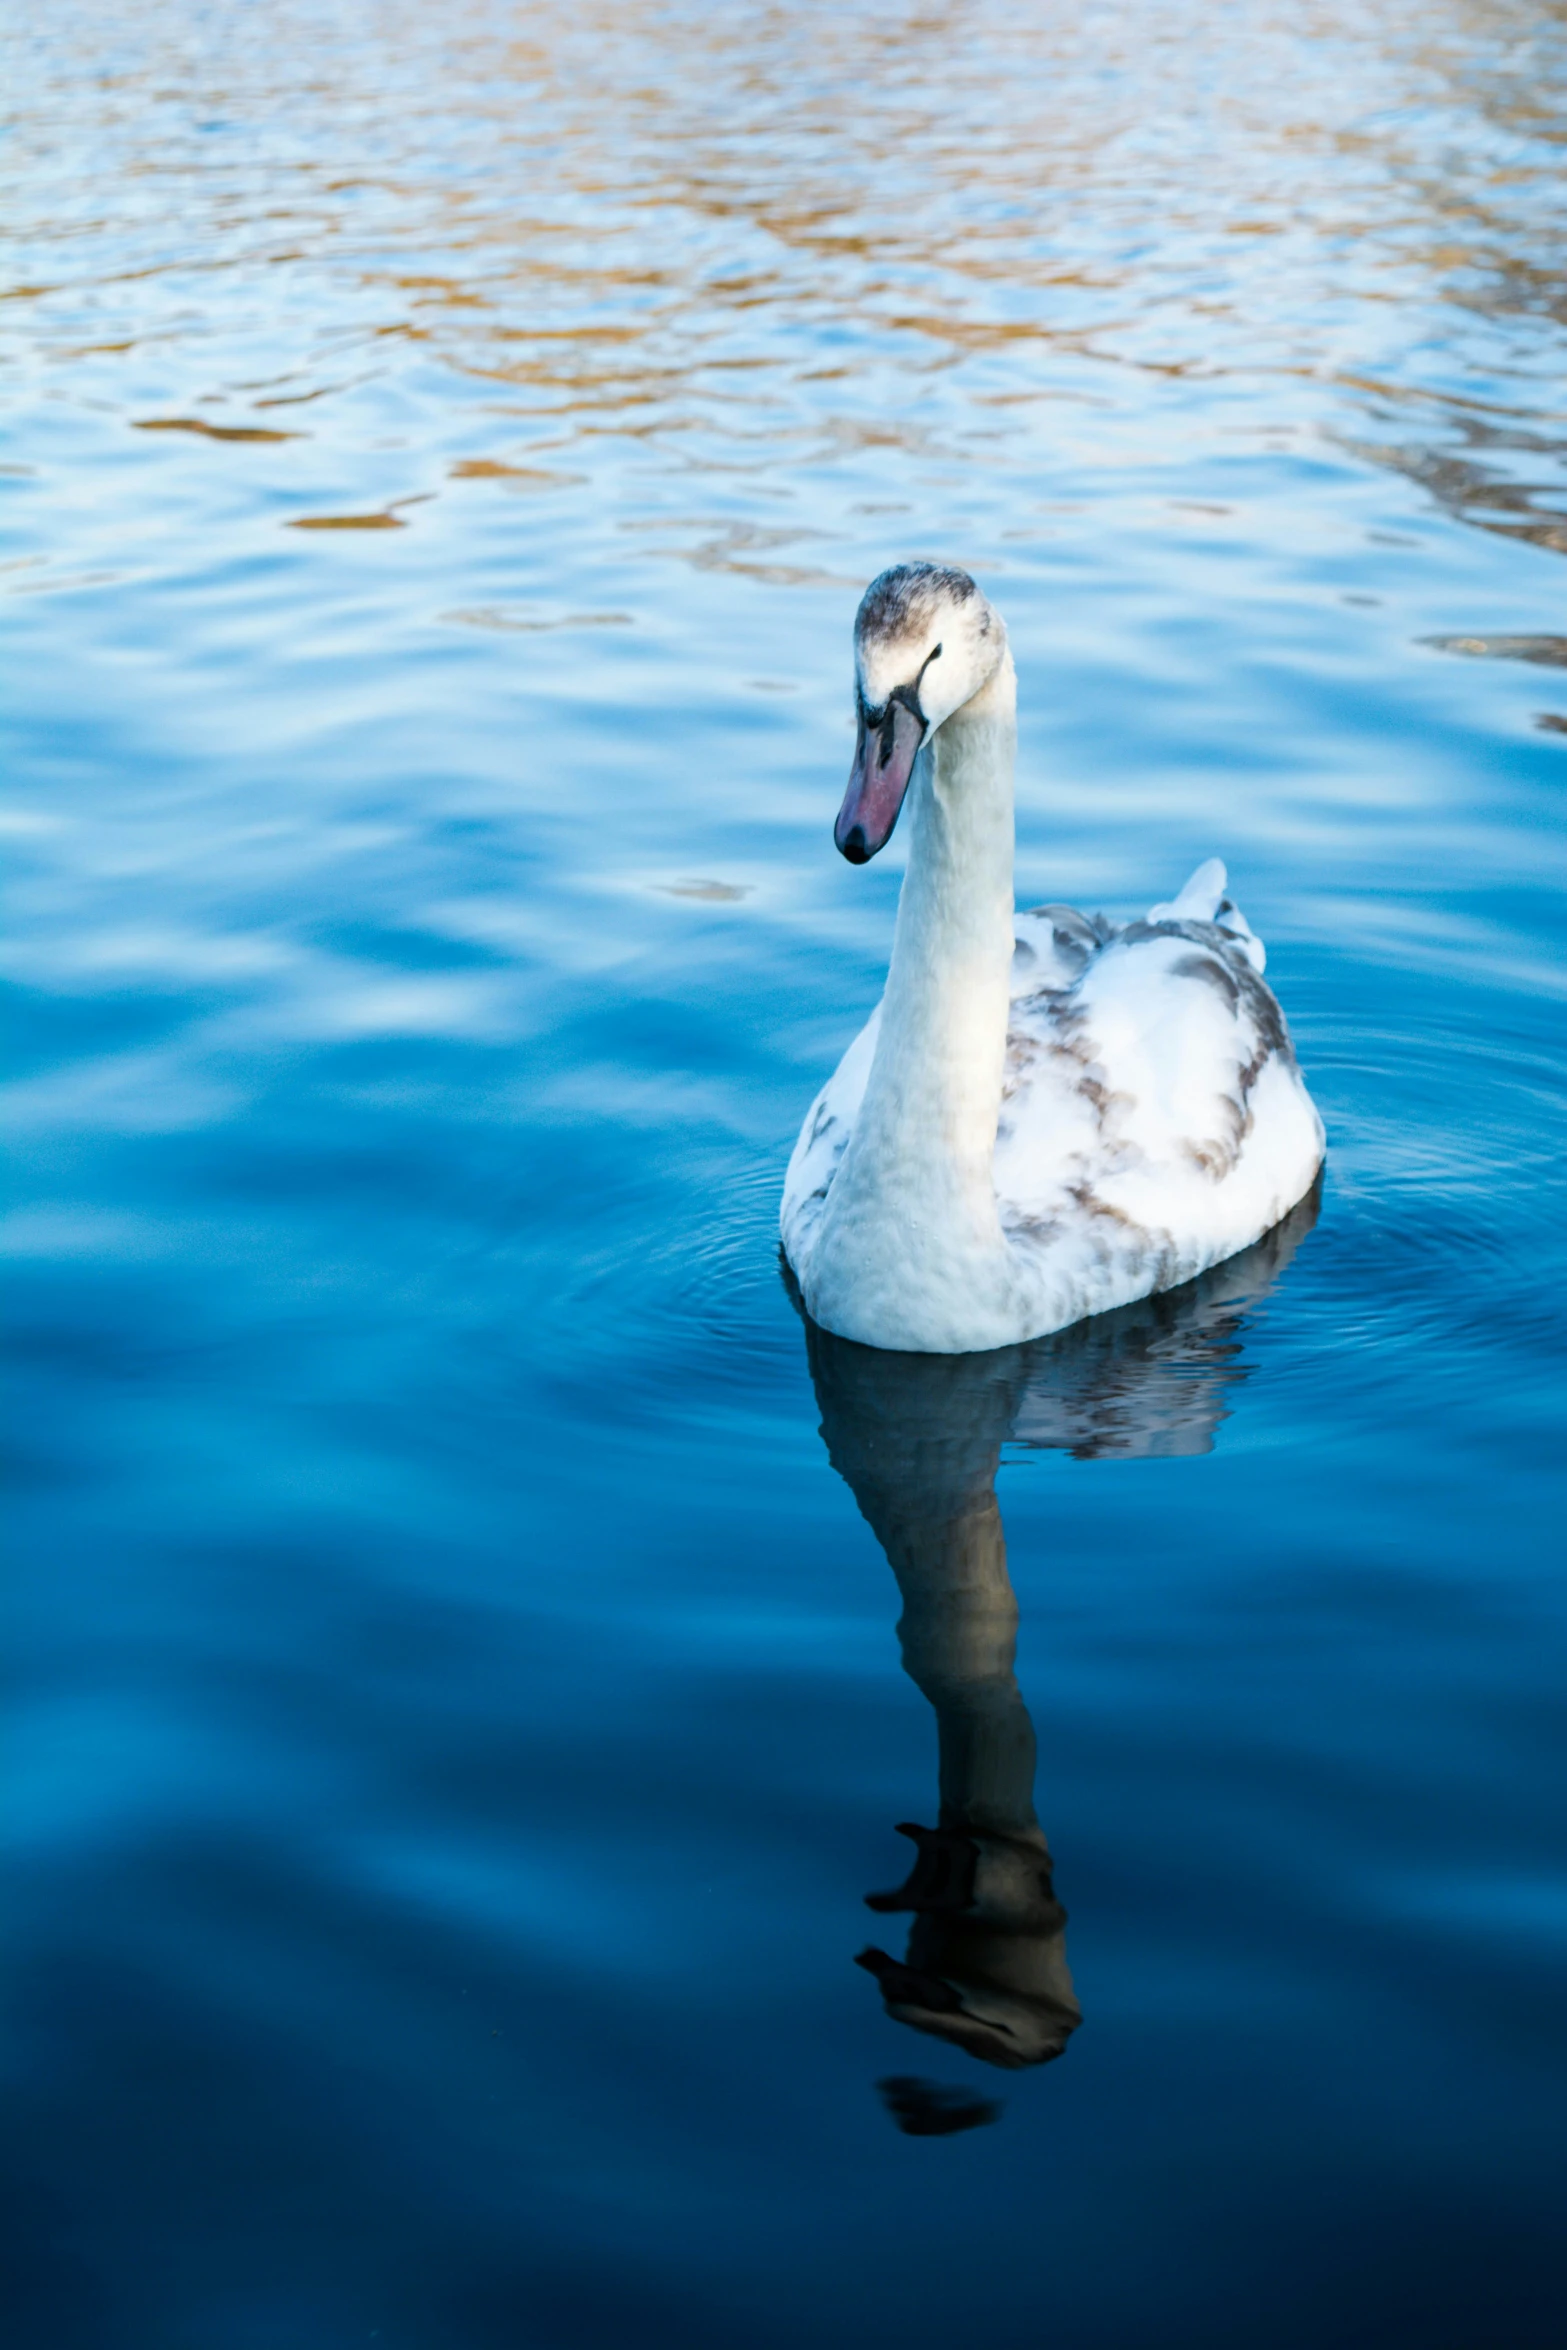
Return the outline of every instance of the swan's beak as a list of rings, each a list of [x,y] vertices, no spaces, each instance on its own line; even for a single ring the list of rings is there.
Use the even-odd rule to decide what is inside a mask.
[[[887,844],[898,818],[916,757],[927,732],[925,722],[902,701],[892,700],[878,726],[869,724],[861,710],[856,754],[847,789],[834,830],[835,843],[845,858],[855,865],[864,864]]]

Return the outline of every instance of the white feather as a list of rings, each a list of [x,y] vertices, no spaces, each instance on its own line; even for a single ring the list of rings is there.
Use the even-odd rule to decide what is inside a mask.
[[[1146,918],[1150,922],[1193,920],[1210,922],[1214,920],[1227,886],[1227,868],[1219,858],[1210,858],[1197,868],[1172,902],[1159,904],[1151,908]]]

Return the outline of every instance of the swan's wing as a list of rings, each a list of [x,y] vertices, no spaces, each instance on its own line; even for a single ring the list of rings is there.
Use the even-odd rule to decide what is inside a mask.
[[[879,1003],[810,1107],[799,1135],[786,1174],[780,1221],[782,1241],[790,1263],[799,1268],[812,1240],[820,1213],[858,1114],[872,1062],[882,1009]]]
[[[1224,898],[1224,868],[1213,860],[1170,907],[1127,927],[1089,957],[1069,987],[1041,989],[1014,1000],[996,1165],[997,1192],[1008,1234],[1086,1314],[1182,1280],[1250,1243],[1281,1218],[1308,1189],[1322,1156],[1322,1126],[1302,1084],[1282,1014],[1252,958],[1256,943]],[[1180,911],[1190,903],[1211,906],[1208,916]]]

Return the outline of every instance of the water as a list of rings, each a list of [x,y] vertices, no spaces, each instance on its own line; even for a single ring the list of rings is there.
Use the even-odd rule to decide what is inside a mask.
[[[9,2339],[21,2350],[421,2350],[1042,2341],[1082,2350],[1544,2350],[1563,2330],[1562,1443],[1567,451],[1563,17],[1513,0],[1002,7],[305,4],[113,10],[62,2],[8,33],[6,719],[14,1483],[9,1621]],[[897,856],[851,872],[828,839],[850,749],[848,622],[875,568],[923,552],[965,561],[1007,614],[1021,673],[1020,894],[1136,912],[1217,851],[1261,934],[1331,1141],[1320,1211],[1193,1294],[995,1364],[902,1368],[807,1342],[775,1265],[776,1190],[803,1105],[875,996],[891,935]],[[1010,1945],[978,1927],[965,1949],[1038,2063],[1011,2070],[889,2016],[877,1985],[928,1990],[968,1928],[950,1903],[1028,1863]],[[939,1795],[911,1916],[863,1900],[901,1882]]]

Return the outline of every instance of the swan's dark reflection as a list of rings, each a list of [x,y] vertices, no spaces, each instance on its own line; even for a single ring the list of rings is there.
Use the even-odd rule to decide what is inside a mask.
[[[1003,1442],[1066,1450],[1079,1458],[1136,1458],[1206,1453],[1243,1377],[1241,1330],[1317,1218],[1316,1190],[1263,1242],[1193,1283],[1031,1345],[971,1357],[891,1354],[836,1338],[807,1322],[807,1346],[828,1452],[888,1556],[904,1600],[899,1632],[905,1668],[937,1712],[940,1809],[936,1828],[901,1827],[918,1848],[909,1879],[895,1892],[868,1897],[872,1910],[914,1916],[903,1959],[872,1947],[858,1961],[878,1977],[889,2016],[996,2065],[1018,2069],[1057,2057],[1082,2018],[1064,1952],[1065,1913],[1053,1890],[1050,1852],[1034,1811],[1035,1735],[1013,1671],[1017,1617],[994,1483]]]

